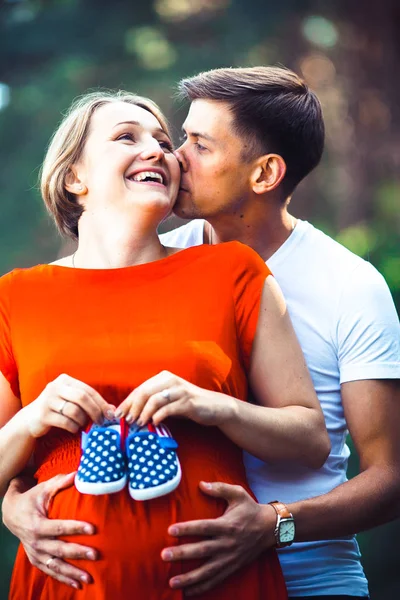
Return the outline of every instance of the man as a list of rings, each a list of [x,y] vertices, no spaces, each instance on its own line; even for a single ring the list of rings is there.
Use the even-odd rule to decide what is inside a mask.
[[[226,514],[214,521],[201,521],[171,526],[170,535],[206,535],[197,542],[163,550],[163,560],[205,559],[201,568],[171,580],[172,587],[186,587],[187,596],[209,589],[267,548],[278,544],[290,598],[359,598],[369,596],[354,533],[396,518],[400,490],[400,447],[399,426],[400,330],[397,315],[386,285],[375,269],[308,224],[291,216],[287,210],[294,188],[318,164],[323,150],[324,129],[319,100],[293,72],[278,68],[261,67],[252,69],[219,69],[181,82],[181,91],[192,103],[184,127],[186,140],[177,152],[182,164],[182,184],[175,212],[182,217],[199,219],[163,236],[163,243],[182,247],[204,243],[218,243],[234,239],[250,245],[266,260],[282,288],[325,415],[332,446],[330,458],[318,472],[282,463],[266,464],[247,455],[245,459],[249,482],[261,505],[257,505],[242,489],[221,483],[201,483],[202,492],[228,500]],[[22,539],[29,556],[43,568],[44,557],[55,556],[52,575],[67,581],[84,574],[60,559],[82,557],[91,550],[49,538],[83,531],[89,525],[45,520],[46,504],[57,490],[71,482],[67,476],[21,494],[24,485],[20,480],[12,483],[4,504],[5,524]],[[346,482],[348,450],[344,442],[348,428],[360,457],[361,474]]]

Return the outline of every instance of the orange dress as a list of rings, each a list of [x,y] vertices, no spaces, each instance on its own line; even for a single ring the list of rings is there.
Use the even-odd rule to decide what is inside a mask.
[[[36,399],[48,382],[64,372],[91,385],[109,402],[118,405],[130,391],[164,368],[200,386],[246,400],[247,390],[246,373],[257,323],[262,286],[269,271],[261,259],[250,249],[236,242],[215,246],[201,246],[188,249],[156,262],[119,269],[96,270],[44,265],[14,271],[0,278],[0,369],[24,406]],[[126,489],[116,494],[101,496],[82,495],[73,487],[60,492],[54,499],[49,512],[51,518],[84,520],[96,525],[96,535],[72,537],[68,540],[94,547],[101,553],[98,561],[79,560],[76,564],[89,572],[94,582],[77,591],[47,576],[30,564],[21,545],[17,555],[9,597],[13,600],[177,600],[185,597],[183,591],[170,589],[168,582],[171,577],[200,565],[201,561],[165,563],[159,555],[164,547],[189,541],[170,537],[166,531],[171,523],[188,520],[217,517],[224,513],[225,503],[202,494],[198,487],[199,480],[222,481],[247,486],[241,452],[218,428],[200,426],[188,420],[170,418],[168,425],[179,445],[178,453],[182,468],[182,481],[176,490],[167,496],[144,502],[134,502]],[[276,553],[272,549],[213,590],[199,597],[204,599],[285,600],[286,590]],[[38,482],[77,469],[80,457],[80,437],[53,427],[48,434],[38,440],[34,457]]]

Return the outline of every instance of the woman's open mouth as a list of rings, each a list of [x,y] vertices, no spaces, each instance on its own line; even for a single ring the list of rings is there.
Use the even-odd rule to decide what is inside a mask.
[[[132,174],[127,177],[127,179],[135,183],[138,183],[166,187],[166,176],[162,171],[158,170],[143,170]]]

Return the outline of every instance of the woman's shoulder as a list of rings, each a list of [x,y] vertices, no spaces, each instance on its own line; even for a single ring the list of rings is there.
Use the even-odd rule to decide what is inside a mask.
[[[4,290],[7,288],[31,283],[35,283],[45,275],[48,273],[48,267],[51,265],[40,264],[31,267],[23,268],[16,268],[8,272],[0,277],[0,289]]]
[[[247,245],[241,242],[234,240],[235,241],[225,242],[217,245],[214,247],[220,248],[221,251],[231,255],[238,256],[247,257],[247,260],[254,260],[257,262],[264,262],[257,252]]]
[[[227,267],[236,271],[236,272],[257,271],[261,271],[262,273],[269,274],[270,272],[264,261],[257,252],[250,247],[238,241],[230,241],[213,246],[210,248],[215,248],[215,252]]]
[[[205,245],[182,251],[181,256],[185,253],[188,260],[185,265],[190,269],[191,277],[204,280],[206,285],[216,289],[224,290],[228,293],[235,293],[239,290],[244,288],[252,281],[265,281],[271,273],[262,258],[251,248],[237,241],[232,241],[213,245]]]

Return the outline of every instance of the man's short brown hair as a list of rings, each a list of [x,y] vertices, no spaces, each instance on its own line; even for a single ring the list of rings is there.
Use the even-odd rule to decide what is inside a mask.
[[[286,198],[290,195],[301,180],[317,166],[322,156],[324,141],[324,125],[321,106],[319,100],[300,77],[288,69],[279,67],[252,67],[250,68],[221,68],[202,73],[190,78],[184,79],[178,84],[179,97],[192,101],[198,99],[224,101],[230,104],[235,131],[246,142],[247,148],[242,156],[246,160],[253,160],[256,156],[271,153],[279,154],[286,163],[286,174],[281,186]]]

